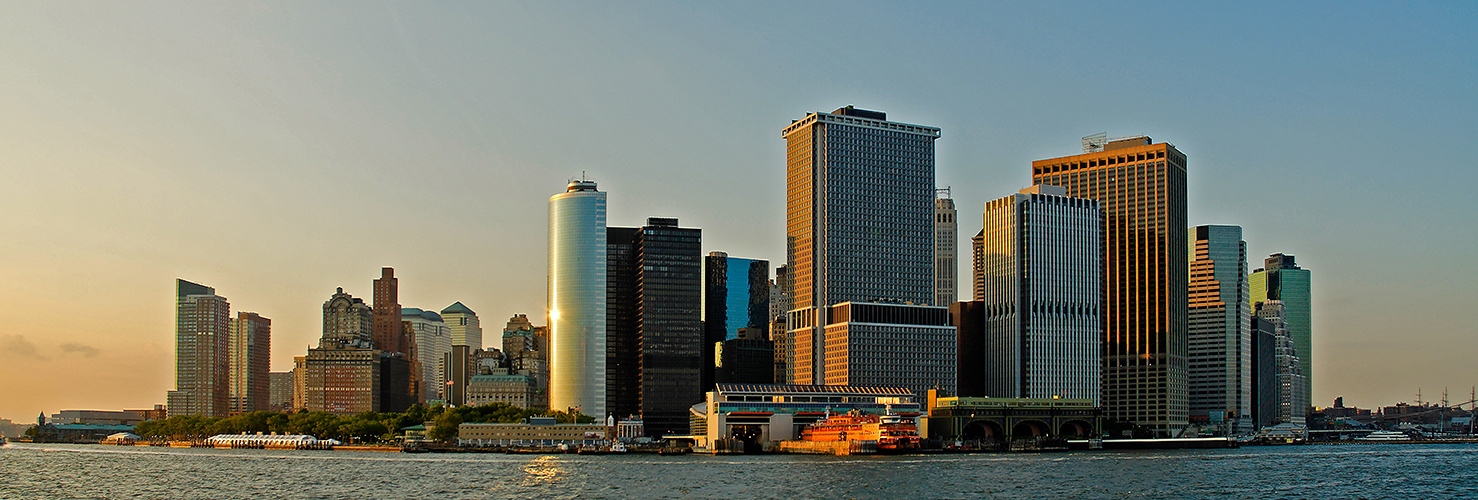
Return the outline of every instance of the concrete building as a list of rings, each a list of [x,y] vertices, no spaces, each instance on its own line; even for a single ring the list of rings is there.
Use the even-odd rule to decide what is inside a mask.
[[[607,260],[606,193],[598,191],[596,182],[582,179],[568,183],[567,191],[550,197],[549,210],[548,309],[550,335],[549,356],[550,368],[549,395],[551,408],[559,410],[578,409],[583,413],[601,418],[606,415],[607,357],[606,311],[607,307],[606,272]]]
[[[230,373],[228,403],[230,414],[236,414],[268,410],[270,403],[270,387],[268,375],[270,362],[271,320],[251,312],[239,312],[230,324],[231,346],[229,368]]]
[[[552,418],[533,417],[522,423],[509,424],[499,423],[462,423],[458,429],[459,444],[512,445],[535,444],[598,444],[605,439],[608,429],[604,424],[563,424],[555,422]]]
[[[936,284],[935,297],[931,305],[946,307],[956,302],[958,291],[957,279],[958,275],[957,255],[958,251],[957,213],[948,188],[936,189],[934,223],[935,221],[935,267],[934,271]]]
[[[371,306],[345,292],[341,286],[336,292],[323,306],[323,332],[319,344],[320,348],[330,344],[351,348],[374,349],[373,319]]]
[[[467,404],[467,390],[471,377],[477,374],[474,355],[470,346],[460,345],[453,345],[451,350],[445,356],[441,363],[442,372],[439,378],[441,387],[441,399],[450,406],[461,406]]]
[[[1103,330],[1104,340],[1102,398],[1108,417],[1144,425],[1160,436],[1179,436],[1188,425],[1187,318],[1188,255],[1181,239],[1187,225],[1186,178],[1186,156],[1168,143],[1154,143],[1146,136],[1109,141],[1099,136],[1084,138],[1084,154],[1041,160],[1032,162],[1032,183],[1066,187],[1068,196],[1096,200],[1104,213],[1103,238]]]
[[[1039,184],[985,204],[980,245],[975,246],[981,271],[973,288],[981,292],[980,318],[970,318],[984,327],[979,341],[980,357],[960,358],[960,366],[980,370],[981,396],[1001,398],[1074,398],[1100,403],[1102,335],[1102,212],[1095,200],[1067,196],[1066,188]],[[977,375],[965,373],[973,382]]]
[[[441,364],[446,354],[450,352],[452,347],[451,329],[437,312],[415,308],[401,308],[402,320],[410,325],[412,340],[415,346],[417,364],[420,370],[421,389],[419,393],[421,402],[440,398],[440,383]]]
[[[1274,353],[1274,367],[1276,384],[1274,388],[1276,395],[1273,424],[1287,423],[1304,426],[1310,401],[1306,399],[1307,391],[1307,378],[1302,371],[1302,364],[1297,349],[1297,343],[1287,321],[1288,310],[1280,300],[1267,300],[1256,303],[1253,314],[1272,323],[1275,338]]]
[[[286,412],[294,409],[294,398],[295,374],[292,370],[285,372],[268,372],[269,386],[268,411]]]
[[[1252,394],[1254,382],[1253,363],[1252,313],[1248,295],[1246,247],[1240,226],[1205,225],[1191,228],[1188,235],[1189,275],[1188,302],[1188,387],[1190,420],[1232,432],[1249,433],[1255,428]]]
[[[1005,442],[1046,438],[1088,438],[1101,436],[1103,432],[1103,411],[1092,400],[1065,398],[936,397],[928,402],[927,437],[947,441],[963,441],[968,443]]]
[[[440,315],[450,331],[450,341],[452,345],[466,345],[475,350],[483,348],[482,331],[478,317],[475,312],[459,301],[440,311]]]
[[[790,380],[798,384],[830,384],[832,380],[872,379],[872,366],[853,366],[848,360],[873,353],[847,351],[861,339],[913,350],[915,326],[921,326],[930,332],[923,344],[932,346],[935,324],[838,329],[829,315],[833,306],[849,302],[888,303],[891,309],[919,307],[924,309],[901,316],[945,318],[936,324],[948,329],[946,309],[912,304],[929,304],[936,300],[934,144],[940,133],[938,128],[888,121],[884,113],[845,107],[829,113],[815,111],[783,128],[787,149],[787,283],[783,285],[793,302],[786,321]],[[952,353],[940,383],[954,384]],[[926,360],[909,357],[905,363],[938,364],[946,361],[940,357]],[[832,331],[858,333],[844,342],[830,338]],[[908,371],[890,368],[887,373],[913,377]],[[951,329],[946,339],[952,348],[954,334]]]
[[[710,450],[722,439],[746,441],[746,448],[770,449],[780,441],[800,439],[802,428],[826,418],[827,414],[841,414],[856,410],[869,415],[898,414],[919,423],[923,410],[910,389],[891,387],[811,385],[719,384],[707,394],[704,402],[691,406],[691,421],[689,434],[695,438],[695,450]]]
[[[1303,400],[1312,402],[1312,329],[1311,272],[1297,265],[1293,255],[1275,253],[1266,258],[1264,267],[1253,271],[1249,278],[1250,300],[1253,305],[1270,300],[1282,301],[1285,321],[1300,362],[1300,371],[1307,381]]]
[[[704,351],[703,358],[704,367],[702,391],[710,390],[717,379],[718,364],[722,359],[715,348],[727,341],[738,339],[740,330],[751,329],[766,333],[760,336],[750,335],[752,341],[768,342],[768,330],[771,314],[772,287],[769,278],[769,261],[729,257],[725,252],[711,252],[704,259]],[[768,360],[765,364],[765,383],[772,383],[773,368]],[[738,383],[736,379],[727,383]]]
[[[703,276],[700,229],[679,227],[677,219],[652,217],[641,228],[609,228],[607,243],[607,372],[607,408],[611,415],[621,418],[636,414],[643,418],[647,432],[655,436],[686,431],[687,407],[701,399],[705,348],[702,315]]]
[[[493,403],[504,403],[521,408],[541,408],[540,395],[534,379],[526,375],[516,374],[480,374],[470,377],[467,388],[466,403],[472,405],[479,405]]]
[[[135,411],[79,410],[63,410],[50,416],[49,422],[56,425],[69,424],[136,426],[144,420],[143,416]]]
[[[932,388],[952,393],[956,391],[956,331],[950,322],[948,308],[887,303],[846,302],[826,308],[825,315],[822,378],[825,385],[850,385],[902,387],[921,395]],[[795,337],[802,349],[815,349],[817,339],[801,334]],[[798,358],[797,374],[812,368],[805,365],[807,356],[800,354]]]
[[[375,348],[373,313],[370,306],[340,289],[323,306],[323,331],[318,348],[311,349],[296,363],[297,381],[301,384],[302,406],[310,411],[322,411],[343,415],[350,415],[366,411],[387,412],[402,411],[414,403],[413,387],[417,380],[412,373],[412,362],[405,353],[384,351]]]
[[[166,393],[169,416],[197,415],[208,417],[225,417],[229,412],[230,368],[230,307],[226,298],[216,295],[213,288],[177,278],[176,313],[176,390]]]

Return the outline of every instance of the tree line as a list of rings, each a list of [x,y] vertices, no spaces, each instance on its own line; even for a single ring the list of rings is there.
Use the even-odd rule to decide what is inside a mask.
[[[402,436],[405,428],[432,422],[428,438],[439,441],[455,439],[459,423],[515,423],[530,417],[552,417],[561,423],[591,423],[595,419],[577,412],[569,413],[558,411],[519,408],[505,403],[491,403],[483,405],[454,407],[414,405],[404,412],[367,412],[344,416],[326,412],[301,410],[291,413],[259,411],[227,417],[180,416],[142,422],[135,427],[135,433],[142,437],[184,440],[205,438],[217,434],[266,433],[311,435],[319,439],[332,439],[370,443],[394,442]]]

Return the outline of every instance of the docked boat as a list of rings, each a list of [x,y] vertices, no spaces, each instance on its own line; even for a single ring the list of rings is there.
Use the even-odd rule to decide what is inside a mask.
[[[1405,441],[1410,441],[1412,438],[1403,432],[1397,431],[1375,431],[1365,436],[1355,439],[1356,441],[1369,442],[1382,442]]]
[[[921,439],[916,425],[911,420],[899,415],[866,415],[854,410],[846,414],[833,415],[802,430],[802,440],[816,442],[870,441],[876,442],[878,452],[894,452],[915,450],[919,448]]]

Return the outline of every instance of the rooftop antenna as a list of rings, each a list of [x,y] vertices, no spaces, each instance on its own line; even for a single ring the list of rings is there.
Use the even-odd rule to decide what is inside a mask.
[[[1102,132],[1095,134],[1082,137],[1082,148],[1084,153],[1090,153],[1103,151],[1107,141],[1107,136],[1106,132]]]

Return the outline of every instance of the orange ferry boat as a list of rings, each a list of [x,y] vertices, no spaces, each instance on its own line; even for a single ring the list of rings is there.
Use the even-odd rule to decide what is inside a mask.
[[[825,420],[814,423],[802,430],[802,441],[877,441],[878,451],[896,451],[918,449],[921,439],[916,425],[910,420],[898,415],[873,416],[854,411],[846,414],[834,415]]]

